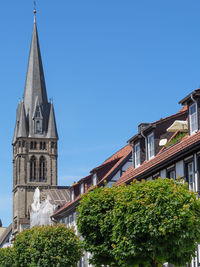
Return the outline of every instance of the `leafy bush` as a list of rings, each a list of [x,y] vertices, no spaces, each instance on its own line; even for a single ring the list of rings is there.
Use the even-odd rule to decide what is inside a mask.
[[[67,228],[63,225],[56,226],[38,226],[24,231],[18,234],[15,241],[14,246],[15,261],[17,267],[49,267],[49,266],[63,267],[70,266],[68,267],[76,266],[82,254],[81,247],[81,243],[79,239],[75,234],[73,230]]]
[[[3,248],[5,249],[0,249],[0,267],[10,267],[14,266],[14,260],[13,249],[11,248]]]
[[[84,242],[85,248],[93,254],[93,264],[99,266],[102,264],[110,264],[114,266],[129,267],[137,264],[154,265],[161,263],[168,262],[180,266],[190,262],[195,253],[196,247],[196,242],[200,242],[200,201],[195,193],[188,190],[188,185],[181,182],[168,179],[159,179],[152,181],[133,182],[131,185],[108,188],[98,188],[84,196],[81,201],[79,208],[78,225],[79,231],[85,240]]]
[[[113,210],[116,196],[118,189],[113,187],[111,188],[96,188],[89,193],[84,195],[81,200],[78,209],[78,227],[79,231],[84,239],[83,242],[85,250],[91,252],[93,256],[91,262],[93,264],[96,266],[108,265],[113,266],[119,266],[112,253],[112,240],[111,242],[113,223]]]

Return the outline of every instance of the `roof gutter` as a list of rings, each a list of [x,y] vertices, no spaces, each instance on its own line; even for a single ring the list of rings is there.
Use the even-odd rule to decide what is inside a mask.
[[[154,173],[161,170],[162,169],[173,163],[178,161],[184,159],[184,157],[191,155],[191,154],[197,152],[199,149],[200,151],[200,140],[199,140],[193,144],[189,147],[185,148],[185,149],[180,151],[176,154],[175,154],[169,158],[160,163],[155,166],[154,166],[140,174],[135,176],[135,177],[130,178],[129,180],[125,181],[125,183],[129,183],[133,178],[140,180],[144,178],[148,173],[148,176],[150,176]],[[189,149],[189,153],[188,151]]]

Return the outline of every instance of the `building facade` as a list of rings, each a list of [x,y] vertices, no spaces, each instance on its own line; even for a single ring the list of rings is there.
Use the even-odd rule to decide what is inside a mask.
[[[33,198],[33,193],[38,186],[41,189],[57,188],[57,146],[58,136],[55,117],[53,104],[48,101],[45,82],[37,30],[36,19],[34,19],[34,24],[30,51],[23,100],[19,102],[17,109],[16,123],[12,145],[13,145],[13,228],[12,230],[14,235],[19,231],[29,226],[30,205],[31,205]]]
[[[135,179],[139,180],[152,180],[159,177],[164,178],[168,177],[175,180],[181,178],[188,183],[189,189],[194,191],[200,193],[200,110],[200,89],[197,89],[183,99],[179,103],[183,105],[183,108],[175,114],[152,123],[141,123],[138,127],[138,133],[128,140],[128,145],[132,152],[131,160],[132,164],[126,164],[129,162],[128,158],[121,164],[115,166],[116,171],[109,176],[105,175],[101,180],[97,180],[97,186],[102,186],[102,181],[107,180],[107,186],[112,186],[113,183],[120,185],[124,183],[129,184]],[[76,221],[77,214],[76,210],[80,200],[81,194],[85,193],[84,188],[88,190],[91,185],[90,179],[95,176],[89,176],[72,185],[70,189],[71,193],[71,200],[53,215],[54,219],[65,224],[69,227],[74,227],[77,232]],[[194,267],[198,267],[200,263],[200,246],[197,244],[196,256],[188,266]],[[80,267],[88,267],[90,254],[86,252],[80,263]]]
[[[132,164],[132,150],[131,146],[127,145],[121,149],[114,154],[100,165],[91,170],[89,175],[81,179],[76,183],[75,183],[69,188],[70,192],[70,200],[61,208],[53,215],[53,220],[59,223],[64,223],[68,227],[73,227],[77,235],[78,234],[77,223],[77,208],[82,195],[90,191],[95,186],[104,186],[105,184],[109,187],[113,185],[127,170]],[[91,256],[90,252],[85,252],[81,259],[79,263],[79,267],[93,267],[89,264],[89,260]]]

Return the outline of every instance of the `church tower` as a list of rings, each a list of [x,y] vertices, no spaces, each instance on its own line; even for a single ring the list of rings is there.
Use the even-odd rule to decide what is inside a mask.
[[[23,100],[19,102],[17,110],[16,122],[12,146],[13,144],[13,233],[14,235],[19,231],[29,226],[29,214],[34,192],[37,186],[41,189],[57,188],[57,145],[58,137],[55,117],[53,103],[48,102],[44,75],[37,31],[36,19],[34,17],[34,22],[31,45],[28,64],[27,73],[24,91]]]

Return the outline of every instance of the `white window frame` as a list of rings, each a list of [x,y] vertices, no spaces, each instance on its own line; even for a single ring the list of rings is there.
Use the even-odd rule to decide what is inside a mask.
[[[193,104],[189,106],[189,115],[190,131],[190,135],[192,135],[197,132],[198,128],[198,123],[197,108],[197,104],[196,102],[194,103]],[[192,108],[194,108],[195,106],[195,111],[196,112],[192,113]],[[191,128],[195,127],[194,128],[194,129]]]
[[[74,201],[74,189],[72,189],[71,192],[71,201]]]
[[[147,150],[148,154],[147,152],[148,156],[148,160],[152,159],[155,155],[155,151],[154,140],[154,133],[152,133],[148,135],[147,138]],[[150,145],[152,145],[153,150],[152,148],[153,153],[151,155],[151,150],[149,149],[151,149]],[[152,137],[152,142],[150,142],[150,141]]]
[[[80,193],[83,194],[85,190],[84,191],[85,187],[84,189],[84,184],[83,182],[80,186]]]
[[[136,168],[141,165],[141,158],[140,160],[141,155],[140,144],[139,142],[135,144],[134,147],[134,160],[135,168]]]
[[[97,184],[97,177],[96,173],[95,173],[92,178],[93,187],[94,186],[98,185]]]

